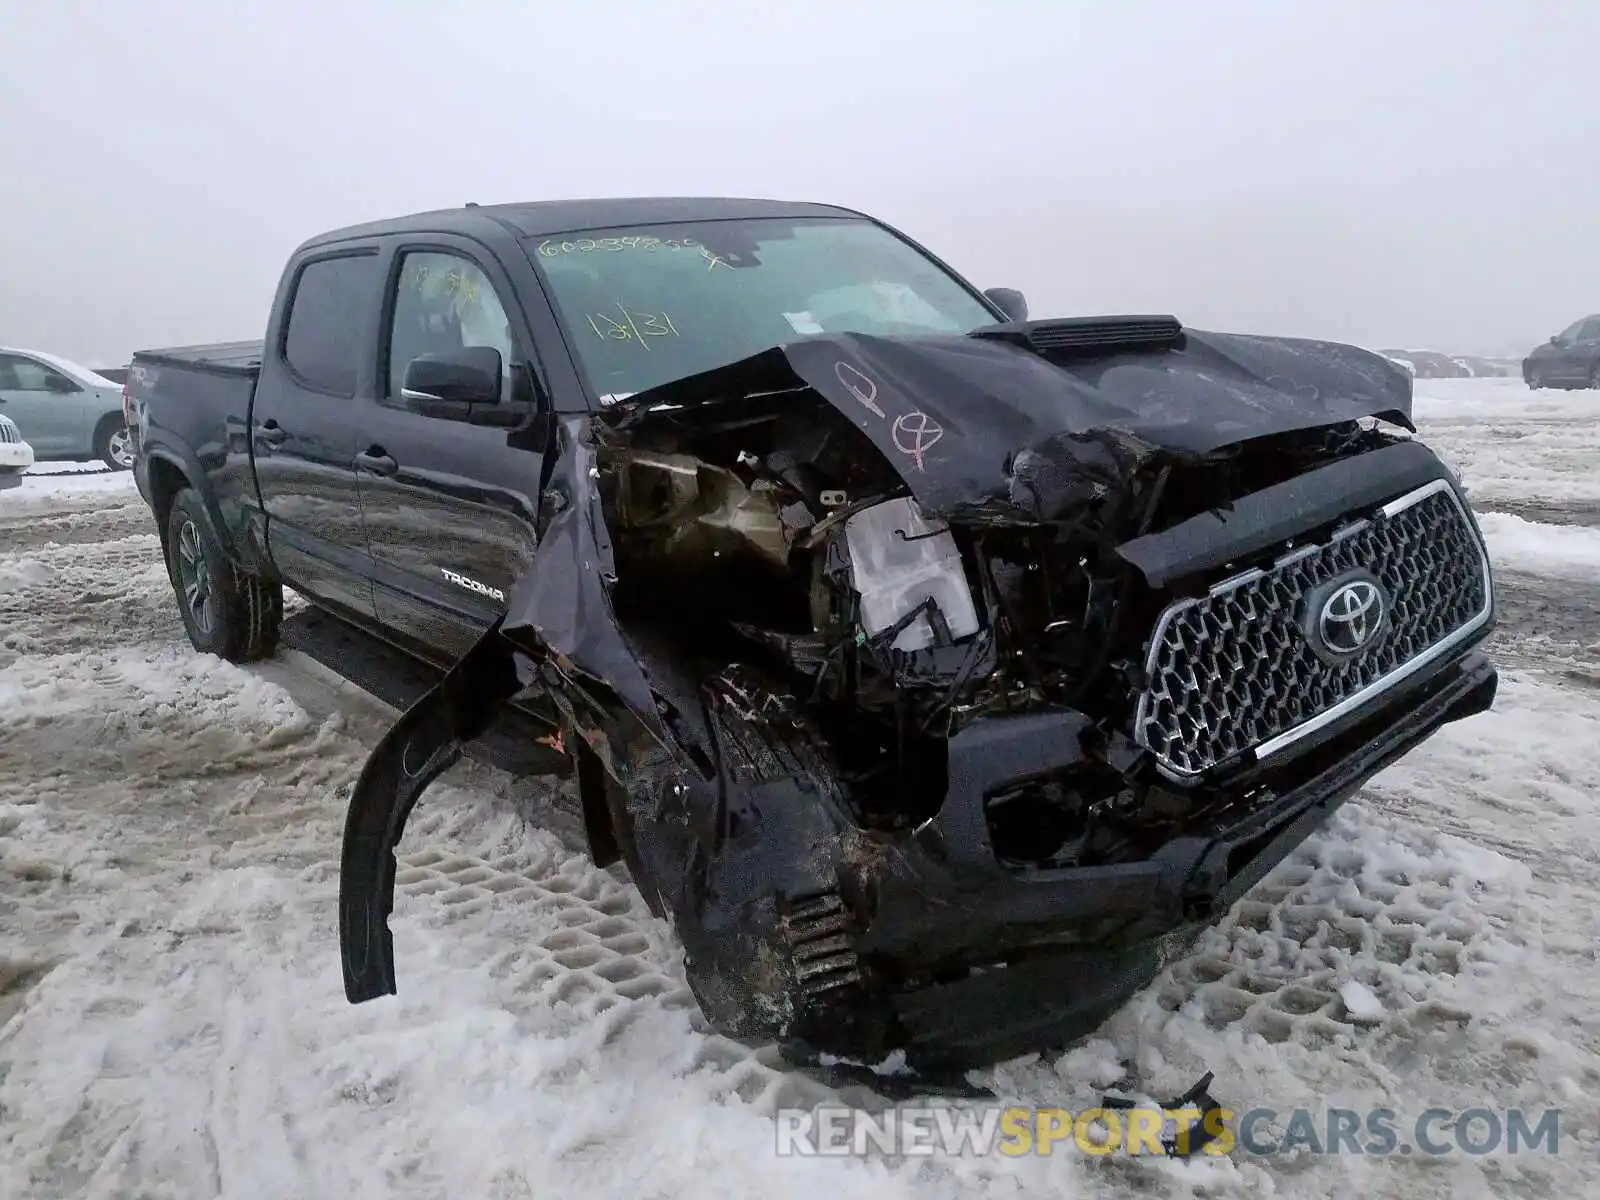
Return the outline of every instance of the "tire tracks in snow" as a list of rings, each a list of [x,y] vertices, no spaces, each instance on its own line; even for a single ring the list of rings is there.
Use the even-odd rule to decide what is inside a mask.
[[[540,827],[571,807],[551,790],[463,762],[431,788],[403,841],[394,927],[401,995],[350,1007],[339,989],[335,900],[342,805],[365,753],[393,714],[291,655],[244,671],[187,652],[142,505],[93,496],[35,525],[26,543],[0,536],[0,572],[42,560],[58,585],[0,586],[4,618],[22,624],[20,641],[0,640],[0,682],[30,707],[21,723],[0,723],[0,863],[33,863],[0,928],[0,959],[33,964],[0,1041],[0,1195],[130,1194],[166,1186],[182,1194],[341,1195],[376,1186],[397,1195],[537,1193],[573,1187],[616,1196],[615,1161],[638,1154],[663,1192],[694,1189],[705,1171],[758,1171],[771,1129],[748,1118],[841,1095],[758,1051],[709,1035],[688,995],[672,931],[649,914],[621,868],[596,869],[573,828]],[[1485,1103],[1484,1081],[1534,1100],[1577,1088],[1576,1112],[1592,1116],[1600,1085],[1589,991],[1550,988],[1549,963],[1581,960],[1582,941],[1555,901],[1593,859],[1577,835],[1539,842],[1540,824],[1582,817],[1576,798],[1596,781],[1562,762],[1572,728],[1537,743],[1518,712],[1544,719],[1570,704],[1513,681],[1497,715],[1445,736],[1385,774],[1090,1040],[1061,1058],[1005,1065],[985,1074],[1006,1099],[1086,1108],[1106,1082],[1170,1095],[1215,1068],[1224,1102],[1280,1107],[1351,1091],[1373,1102]],[[1005,1163],[885,1161],[870,1175],[852,1161],[814,1179],[846,1196],[888,1189],[931,1196],[1098,1188],[1127,1195],[1162,1187],[1167,1165],[1052,1160]],[[1483,1188],[1482,1164],[1321,1162],[1197,1165],[1216,1194],[1327,1194],[1336,1183],[1389,1195]],[[1551,676],[1582,662],[1583,597],[1576,584],[1507,574],[1494,654]],[[663,1156],[656,1138],[694,1140],[699,1126],[676,1115],[700,1107],[718,1113],[732,1139],[723,1157]],[[1525,1164],[1523,1186],[1581,1193],[1571,1161]],[[1383,1011],[1357,1019],[1341,993],[1352,982],[1370,990]],[[0,505],[0,531],[26,525]],[[1552,890],[1530,891],[1530,867]],[[29,788],[23,766],[47,775]]]

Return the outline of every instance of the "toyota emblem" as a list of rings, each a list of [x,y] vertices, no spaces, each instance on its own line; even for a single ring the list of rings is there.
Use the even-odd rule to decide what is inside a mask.
[[[1308,615],[1314,615],[1307,631],[1312,645],[1322,657],[1335,661],[1347,660],[1361,653],[1375,641],[1383,629],[1387,613],[1387,604],[1383,590],[1375,578],[1363,575],[1335,582],[1330,589],[1313,598]]]

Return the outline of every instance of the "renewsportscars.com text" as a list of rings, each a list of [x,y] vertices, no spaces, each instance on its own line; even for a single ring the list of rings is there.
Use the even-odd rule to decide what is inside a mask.
[[[936,1156],[1018,1156],[1073,1152],[1094,1155],[1191,1155],[1267,1157],[1292,1154],[1470,1156],[1559,1153],[1561,1109],[1428,1108],[1411,1118],[1390,1109],[1231,1109],[1089,1108],[1076,1112],[1058,1108],[913,1106],[872,1113],[846,1107],[823,1106],[810,1109],[780,1109],[776,1121],[776,1152],[781,1156],[842,1156],[876,1154]]]

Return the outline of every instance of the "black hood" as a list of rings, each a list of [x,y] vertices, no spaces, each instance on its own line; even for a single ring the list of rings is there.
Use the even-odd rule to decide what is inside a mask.
[[[1090,355],[1058,356],[981,331],[979,336],[883,337],[851,333],[811,337],[639,394],[606,413],[605,423],[625,428],[661,405],[684,405],[809,386],[863,432],[895,468],[925,511],[948,516],[1007,508],[1035,519],[1052,519],[1085,493],[1116,484],[1132,464],[1160,453],[1186,459],[1264,436],[1382,416],[1411,429],[1411,377],[1378,354],[1340,343],[1188,331],[1163,348],[1132,348],[1111,344]]]

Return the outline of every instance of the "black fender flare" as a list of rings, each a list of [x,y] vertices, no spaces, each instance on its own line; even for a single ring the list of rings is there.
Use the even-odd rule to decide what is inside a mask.
[[[139,454],[145,459],[147,476],[151,465],[160,463],[176,471],[183,481],[183,486],[194,492],[200,502],[201,515],[214,542],[234,565],[253,571],[256,567],[247,557],[226,522],[216,498],[204,484],[206,477],[197,457],[165,442],[144,446]],[[166,538],[165,519],[158,520],[158,530],[164,546]],[[153,493],[150,499],[153,514],[156,510]]]

